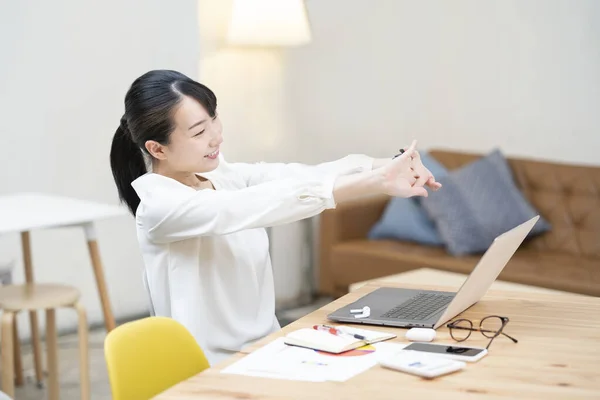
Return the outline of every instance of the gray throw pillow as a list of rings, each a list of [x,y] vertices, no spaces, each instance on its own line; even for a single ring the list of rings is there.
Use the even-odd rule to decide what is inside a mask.
[[[539,214],[522,194],[515,184],[509,164],[498,149],[487,155],[438,179],[443,185],[442,189],[436,192],[430,192],[429,197],[421,199],[421,204],[435,224],[450,254],[457,256],[484,252],[497,236]],[[550,224],[541,216],[528,236],[538,235],[551,229]]]

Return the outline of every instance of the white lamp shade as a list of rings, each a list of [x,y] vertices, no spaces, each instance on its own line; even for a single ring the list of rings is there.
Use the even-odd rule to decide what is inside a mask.
[[[232,16],[228,33],[228,42],[235,45],[250,46],[295,46],[308,43],[311,38],[309,25],[303,0],[234,0]]]

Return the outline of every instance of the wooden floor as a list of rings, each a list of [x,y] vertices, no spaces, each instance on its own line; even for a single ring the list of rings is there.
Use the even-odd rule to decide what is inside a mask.
[[[59,359],[60,371],[59,375],[60,383],[60,399],[73,400],[80,398],[77,334],[63,336],[59,336]],[[111,400],[111,396],[103,350],[103,345],[105,334],[104,328],[90,331],[90,372],[92,395],[92,400]],[[22,350],[26,381],[24,386],[16,388],[15,399],[20,400],[47,400],[46,388],[39,389],[35,383],[35,377],[33,367],[33,358],[30,345],[23,345]]]

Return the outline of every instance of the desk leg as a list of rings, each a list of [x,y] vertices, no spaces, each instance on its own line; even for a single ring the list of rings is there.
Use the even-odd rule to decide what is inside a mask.
[[[31,330],[31,337],[33,349],[35,372],[37,383],[39,387],[42,387],[43,381],[41,351],[41,345],[37,315],[37,311],[29,311]],[[25,271],[25,279],[27,283],[33,283],[34,279],[33,274],[30,236],[30,232],[22,232],[21,236],[23,256]]]
[[[84,227],[89,251],[101,302],[101,305],[103,310],[105,325],[107,333],[115,328],[115,322],[110,303],[102,266],[98,245],[96,238],[94,227],[91,223]]]

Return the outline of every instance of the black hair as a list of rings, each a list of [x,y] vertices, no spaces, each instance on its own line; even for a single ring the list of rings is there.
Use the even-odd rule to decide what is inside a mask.
[[[173,114],[184,96],[189,96],[199,102],[211,117],[215,118],[217,102],[216,97],[209,88],[193,80],[181,73],[169,70],[152,70],[137,78],[132,84],[125,96],[125,112],[114,135],[110,153],[110,161],[113,177],[117,187],[120,200],[126,204],[134,216],[141,200],[131,185],[134,180],[146,173],[147,169],[143,153],[150,155],[145,147],[147,141],[152,140],[164,145],[168,145],[170,134],[174,129]]]

